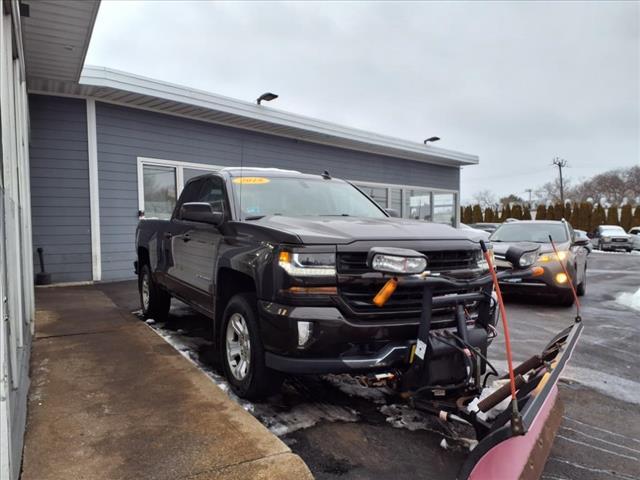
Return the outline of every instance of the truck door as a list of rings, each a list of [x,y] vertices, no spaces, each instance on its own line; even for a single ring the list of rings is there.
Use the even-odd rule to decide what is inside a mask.
[[[178,249],[175,260],[179,264],[181,280],[190,288],[189,298],[202,309],[208,312],[213,312],[214,276],[215,264],[217,257],[220,243],[222,242],[223,236],[215,225],[181,220],[184,227],[182,232],[174,242],[174,248]],[[204,179],[197,198],[189,201],[209,203],[214,211],[225,213],[228,212],[224,190],[224,184],[222,178],[215,176],[209,176]]]
[[[200,191],[204,184],[204,179],[196,179],[186,184],[175,208],[168,228],[163,237],[162,262],[162,271],[166,277],[165,283],[180,296],[186,296],[190,293],[188,288],[189,280],[184,268],[185,242],[189,238],[184,235],[193,226],[188,222],[183,221],[180,216],[180,208],[182,204],[197,201]]]

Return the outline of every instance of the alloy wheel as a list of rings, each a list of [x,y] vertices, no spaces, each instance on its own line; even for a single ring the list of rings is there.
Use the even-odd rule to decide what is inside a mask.
[[[146,313],[149,309],[150,295],[150,285],[149,274],[145,273],[142,278],[141,293],[142,303],[143,309]]]
[[[226,333],[226,357],[229,369],[235,378],[241,381],[245,379],[249,373],[251,352],[250,338],[247,323],[244,317],[239,313],[233,313],[227,324]]]

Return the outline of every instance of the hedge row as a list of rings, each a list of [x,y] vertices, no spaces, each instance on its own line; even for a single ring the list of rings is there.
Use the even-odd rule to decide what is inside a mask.
[[[635,211],[630,205],[625,205],[620,209],[616,204],[607,209],[598,204],[594,205],[590,203],[585,202],[578,204],[566,204],[563,209],[562,203],[547,207],[543,205],[538,206],[535,215],[535,220],[556,220],[567,219],[575,229],[580,229],[590,232],[602,224],[622,226],[626,231],[635,226],[640,226],[640,206],[635,207]],[[500,211],[495,211],[491,208],[482,209],[479,205],[461,207],[461,218],[463,223],[470,224],[482,222],[502,222],[509,218],[521,220],[532,220],[532,215],[528,207],[515,204],[514,206],[507,205]]]

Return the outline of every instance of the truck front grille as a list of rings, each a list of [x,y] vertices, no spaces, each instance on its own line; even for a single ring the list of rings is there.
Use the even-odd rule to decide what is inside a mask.
[[[435,272],[440,272],[452,270],[467,269],[476,267],[476,253],[472,250],[452,250],[450,251],[435,251],[423,252],[428,258],[428,265],[427,270]],[[360,274],[372,271],[366,265],[367,252],[344,252],[338,254],[338,273],[351,274]]]
[[[421,309],[423,289],[421,286],[406,286],[400,285],[382,309],[373,304],[373,299],[385,282],[382,278],[376,280],[360,281],[359,276],[371,272],[366,264],[367,252],[344,252],[337,255],[337,269],[342,278],[339,282],[339,294],[346,304],[354,311],[360,313],[375,312],[380,313],[384,312],[392,314],[405,313],[418,313]],[[450,251],[437,251],[423,252],[428,258],[428,270],[434,272],[442,272],[477,268],[476,253],[472,250],[452,250]],[[462,291],[437,289],[433,296],[463,293]],[[453,310],[449,307],[441,309],[434,309],[434,315],[446,313]]]
[[[340,287],[339,292],[344,301],[355,311],[361,313],[369,312],[386,313],[420,313],[422,302],[423,289],[421,286],[415,287],[399,286],[384,306],[381,308],[373,304],[373,299],[385,282],[382,282],[378,285],[347,284]],[[465,293],[464,291],[450,290],[439,290],[433,293],[438,296],[443,295]],[[433,312],[434,315],[442,314],[446,312],[453,311],[452,307],[445,307],[441,308],[435,308]]]

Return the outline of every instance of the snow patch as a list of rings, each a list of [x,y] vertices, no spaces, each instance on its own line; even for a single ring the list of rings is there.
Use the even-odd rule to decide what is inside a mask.
[[[411,431],[424,430],[434,433],[444,438],[440,445],[444,449],[461,448],[470,452],[478,443],[472,436],[474,435],[473,429],[464,425],[445,422],[435,416],[424,413],[414,409],[407,405],[397,404],[385,405],[379,408],[380,412],[387,417],[385,420],[395,428],[405,428]]]
[[[189,332],[183,329],[173,330],[166,328],[164,323],[155,322],[151,324],[147,323],[150,328],[177,350],[183,356],[198,367],[202,371],[223,391],[233,400],[253,415],[271,431],[278,436],[283,436],[301,429],[308,428],[322,421],[333,422],[337,421],[348,422],[356,422],[359,418],[358,412],[350,408],[318,402],[301,402],[291,406],[283,405],[277,397],[270,403],[253,403],[243,399],[234,394],[225,378],[221,375],[209,364],[202,361],[201,352],[212,347],[211,342],[201,337],[189,336]],[[295,388],[293,392],[295,396]]]
[[[380,404],[386,403],[386,399],[387,393],[391,393],[384,387],[369,387],[360,383],[357,378],[347,374],[330,374],[322,377],[322,378],[343,393],[351,397],[358,397]]]
[[[635,310],[640,311],[640,288],[635,293],[631,293],[627,292],[622,293],[617,296],[616,301],[619,304],[624,306]]]
[[[356,422],[358,419],[358,413],[354,410],[334,405],[323,403],[303,403],[294,407],[288,411],[275,411],[271,406],[263,404],[258,405],[254,414],[271,432],[278,436],[283,436],[298,430],[308,428],[316,424],[320,421],[329,421]]]
[[[640,397],[636,392],[640,391],[640,383],[610,374],[611,373],[601,372],[591,369],[574,366],[570,364],[563,369],[560,379],[566,381],[572,381],[584,386],[591,388],[607,396],[615,398],[633,404],[640,405]],[[507,362],[503,360],[491,360],[495,367],[500,371],[505,371],[507,368]]]
[[[640,250],[632,250],[631,252],[621,251],[604,251],[596,249],[594,249],[592,253],[594,253],[604,255],[640,255]]]

